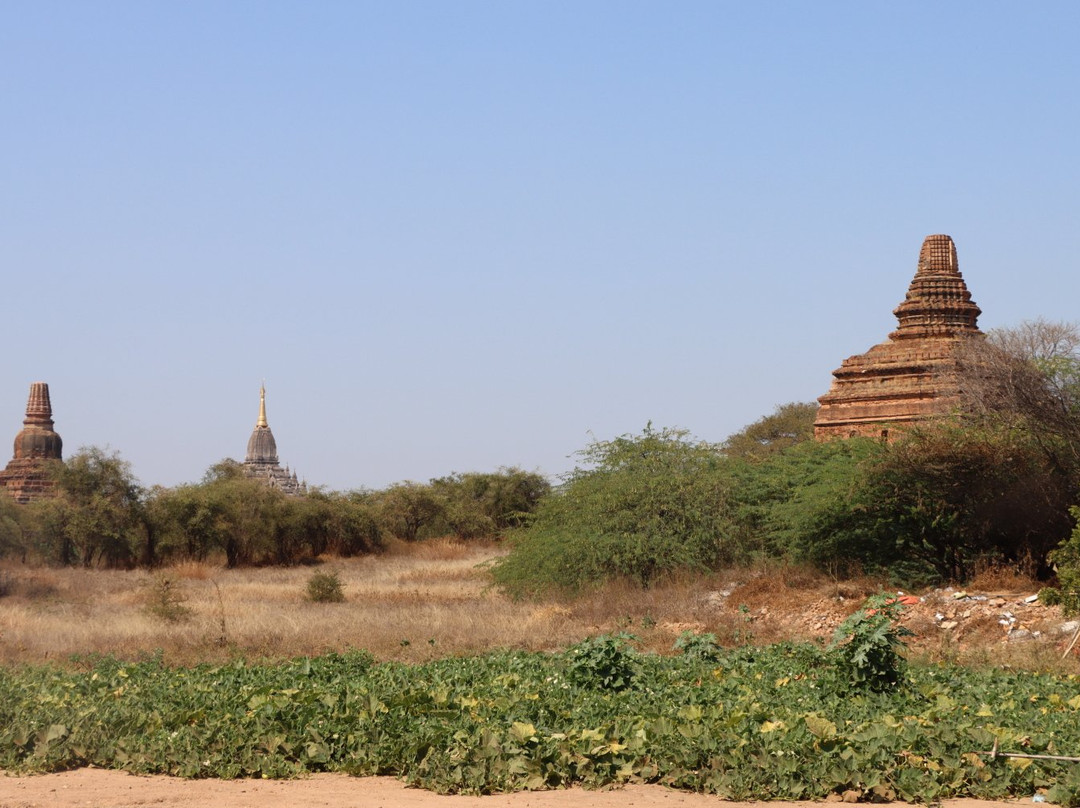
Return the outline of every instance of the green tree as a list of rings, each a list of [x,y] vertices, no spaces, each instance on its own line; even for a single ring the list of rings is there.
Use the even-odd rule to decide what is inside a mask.
[[[178,553],[193,559],[204,559],[213,551],[224,551],[227,566],[233,567],[264,563],[289,563],[294,560],[294,536],[289,523],[287,497],[280,491],[244,475],[242,464],[226,459],[210,467],[200,483],[179,486],[161,494],[154,508],[163,522],[157,527]]]
[[[442,501],[442,512],[439,526],[462,539],[497,536],[509,528],[522,524],[526,517],[550,490],[550,483],[540,474],[509,467],[494,473],[457,473],[431,481],[432,492]]]
[[[1013,564],[1033,573],[1044,571],[1046,554],[1069,532],[1068,506],[1076,491],[1067,477],[1059,473],[1030,433],[1002,426],[945,423],[918,429],[890,447],[869,470],[865,484],[884,557],[897,566],[922,566],[932,579],[962,581],[973,575],[977,562],[988,559]]]
[[[949,421],[922,426],[891,445],[861,438],[823,443],[805,442],[754,461],[733,459],[732,517],[739,545],[759,555],[811,563],[838,576],[861,572],[887,574],[895,583],[913,586],[947,580],[962,581],[971,575],[980,561],[991,559],[1038,572],[1046,553],[1068,532],[1067,507],[1074,494],[1065,477],[1058,474],[1028,433],[997,426]]]
[[[201,482],[156,491],[147,504],[164,552],[174,556],[201,560],[216,552],[224,552],[229,567],[268,563],[291,564],[326,553],[347,556],[378,551],[381,547],[381,534],[369,502],[362,496],[313,489],[307,496],[290,496],[244,475],[242,467],[233,461],[222,461],[209,469]]]
[[[226,556],[227,566],[234,567],[254,564],[286,561],[278,536],[280,505],[285,495],[257,480],[244,477],[226,477],[205,484],[205,493],[210,509],[215,515],[215,528]]]
[[[415,541],[420,535],[422,530],[432,525],[442,517],[444,510],[444,501],[431,486],[409,481],[392,485],[373,497],[380,526],[388,535],[407,541]]]
[[[733,516],[740,537],[739,543],[756,557],[782,559],[798,563],[808,562],[837,575],[856,573],[883,562],[873,511],[876,503],[865,487],[866,471],[884,450],[880,442],[862,438],[820,443],[805,441],[751,462],[734,460],[731,469],[735,482],[732,492]]]
[[[0,490],[0,557],[20,557],[25,560],[31,549],[26,541],[22,524],[23,509]]]
[[[816,402],[792,402],[777,406],[773,413],[756,421],[730,436],[722,444],[723,451],[727,456],[751,459],[761,459],[813,438],[813,426],[819,407]]]
[[[613,577],[625,577],[646,588],[666,574],[683,569],[707,569],[736,559],[739,550],[729,542],[730,525],[727,506],[729,482],[723,459],[715,446],[691,439],[684,429],[654,429],[649,424],[641,435],[624,435],[608,441],[595,441],[578,454],[584,464],[569,474],[564,484],[542,500],[525,526],[512,534],[512,552],[493,568],[496,581],[514,595],[530,595],[554,588],[574,589]]]
[[[99,448],[85,447],[62,463],[56,463],[51,466],[57,497],[31,504],[28,518],[45,556],[60,564],[80,564],[89,567],[99,564],[112,567],[132,567],[144,553],[145,533],[143,515],[143,490],[133,475],[129,463],[114,452],[110,454]]]
[[[381,549],[383,545],[381,532],[372,507],[365,496],[314,489],[306,497],[289,499],[288,503],[296,531],[302,536],[304,545],[313,557],[329,553],[345,557],[375,552]]]
[[[186,484],[169,489],[154,489],[148,498],[147,511],[164,554],[199,561],[205,560],[212,551],[223,547],[221,511],[222,502],[209,495],[206,485]]]

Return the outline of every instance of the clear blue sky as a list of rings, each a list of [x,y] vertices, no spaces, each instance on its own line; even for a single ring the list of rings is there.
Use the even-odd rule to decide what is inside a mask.
[[[0,1],[0,259],[2,263],[4,360],[0,374],[0,441],[15,437],[32,380],[47,380],[67,454],[92,443],[119,451],[145,485],[192,481],[223,456],[242,459],[266,379],[269,417],[282,458],[311,483],[346,489],[515,465],[557,475],[590,439],[638,431],[649,421],[717,441],[783,403],[823,395],[840,360],[886,338],[927,233],[951,233],[985,329],[1034,317],[1080,320],[1080,2],[516,2],[357,2],[63,2]]]

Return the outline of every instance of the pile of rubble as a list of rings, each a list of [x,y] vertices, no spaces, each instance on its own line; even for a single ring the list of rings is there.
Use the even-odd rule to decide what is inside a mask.
[[[1080,622],[1063,618],[1060,607],[1042,604],[1034,593],[975,593],[948,587],[934,590],[919,598],[905,617],[905,623],[913,623],[915,628],[922,628],[915,634],[924,634],[928,628],[950,633],[957,641],[976,630],[981,637],[993,638],[995,631],[1002,641],[1011,642],[1029,641],[1045,637],[1055,641],[1075,635]]]
[[[945,641],[959,645],[979,645],[1041,641],[1066,646],[1080,635],[1080,621],[1065,619],[1059,606],[1046,606],[1031,592],[977,592],[945,587],[918,595],[896,592],[896,598],[904,607],[900,622],[913,633],[910,643],[931,645]],[[830,640],[841,623],[862,605],[864,598],[861,594],[844,595],[819,592],[789,592],[790,598],[775,598],[766,604],[754,603],[749,609],[740,603],[739,586],[709,594],[708,607],[724,611],[737,610],[741,617],[759,629],[767,625],[784,629],[782,633],[797,638]]]

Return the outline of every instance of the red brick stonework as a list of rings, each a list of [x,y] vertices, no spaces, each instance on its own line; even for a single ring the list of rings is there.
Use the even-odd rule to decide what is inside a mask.
[[[973,301],[959,270],[954,242],[948,235],[927,236],[920,252],[918,268],[904,301],[893,311],[900,324],[889,338],[863,354],[850,357],[833,373],[834,379],[830,391],[818,399],[820,407],[814,427],[817,441],[865,435],[884,439],[895,437],[895,430],[950,413],[959,402],[953,375],[956,349],[962,340],[981,334],[976,323],[981,311]]]
[[[14,440],[14,457],[0,474],[0,487],[18,502],[22,504],[54,495],[54,484],[48,472],[47,464],[62,460],[62,439],[53,429],[52,411],[48,385],[43,382],[33,382],[31,388],[23,427]]]

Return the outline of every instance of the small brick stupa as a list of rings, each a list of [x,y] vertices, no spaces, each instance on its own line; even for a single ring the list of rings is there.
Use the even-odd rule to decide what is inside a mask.
[[[267,422],[265,398],[265,386],[260,389],[260,403],[259,414],[256,425],[249,439],[243,467],[246,476],[259,480],[271,487],[279,489],[288,494],[297,494],[306,493],[306,484],[299,482],[295,471],[280,467],[275,438]]]
[[[955,352],[962,339],[981,334],[976,323],[981,310],[973,301],[959,270],[954,242],[948,235],[930,235],[923,242],[916,273],[903,302],[893,311],[900,324],[887,340],[862,354],[847,358],[833,374],[834,380],[828,393],[818,399],[821,406],[813,430],[817,441],[858,436],[890,438],[890,430],[947,414],[959,403],[956,387],[950,377],[955,366]]]
[[[17,502],[23,504],[54,495],[54,483],[48,472],[47,465],[50,461],[62,461],[62,439],[55,431],[48,385],[43,382],[33,382],[31,386],[23,429],[17,435],[14,442],[14,457],[0,474],[0,486]]]

